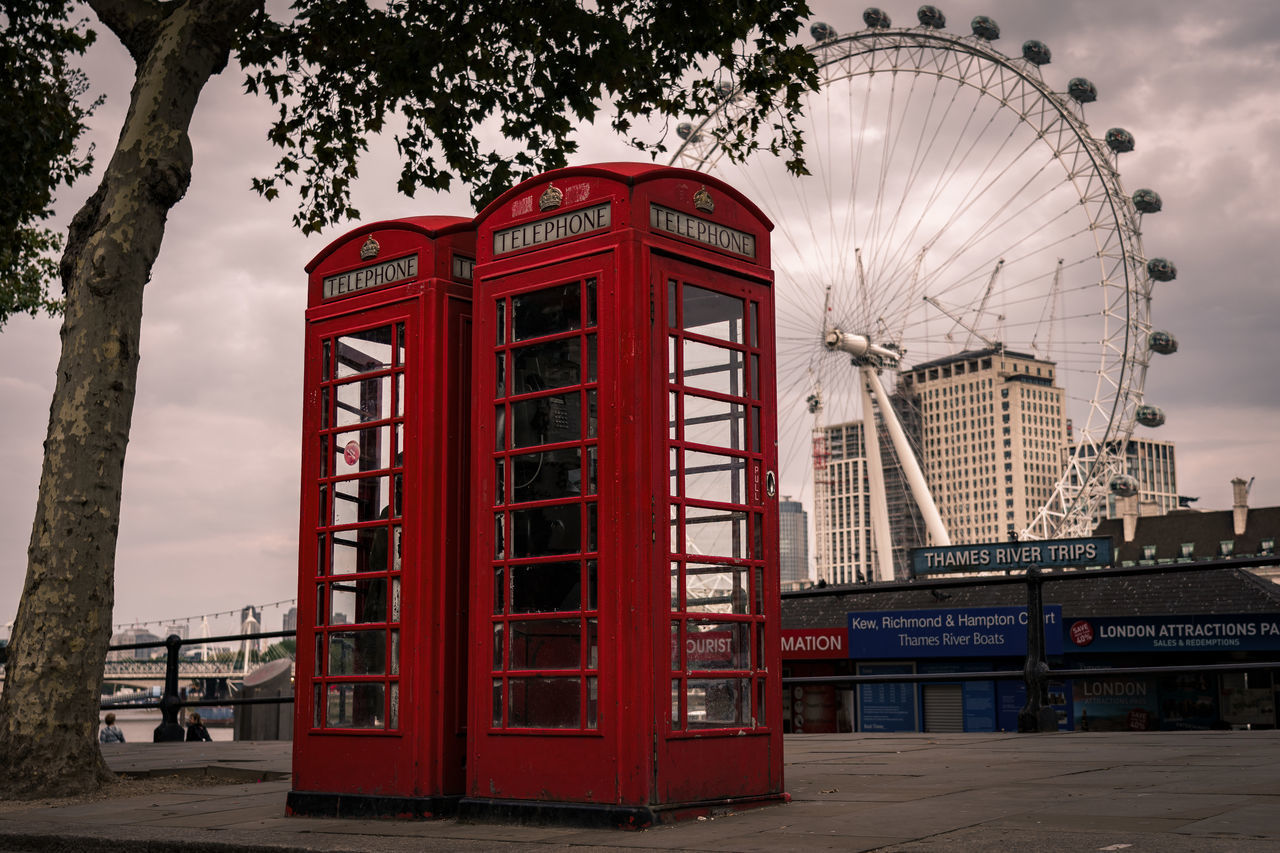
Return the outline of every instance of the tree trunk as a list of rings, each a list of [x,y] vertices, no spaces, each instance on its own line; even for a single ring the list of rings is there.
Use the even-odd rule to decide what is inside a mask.
[[[9,648],[5,689],[0,699],[0,791],[12,797],[79,793],[95,789],[111,777],[99,751],[96,734],[105,654],[110,637],[114,595],[114,563],[120,511],[122,475],[134,401],[144,289],[160,247],[167,215],[189,185],[192,154],[187,132],[202,86],[225,66],[237,30],[262,0],[191,0],[164,4],[153,0],[91,0],[90,5],[128,48],[138,67],[123,131],[99,188],[73,220],[61,267],[67,307],[24,589]]]

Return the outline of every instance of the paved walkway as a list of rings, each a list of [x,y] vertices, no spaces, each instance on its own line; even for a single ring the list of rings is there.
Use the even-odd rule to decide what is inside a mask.
[[[60,807],[43,806],[0,811],[0,849],[153,853],[157,851],[334,851],[513,850],[870,851],[1171,851],[1274,851],[1280,848],[1280,732],[1205,732],[1197,733],[1121,733],[917,735],[802,735],[786,737],[786,783],[793,802],[638,832],[428,821],[285,818],[289,743],[136,744],[108,745],[103,751],[113,769],[134,774],[211,773],[244,781]]]

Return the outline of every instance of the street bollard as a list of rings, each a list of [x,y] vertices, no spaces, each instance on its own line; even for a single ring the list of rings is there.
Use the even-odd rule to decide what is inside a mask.
[[[184,731],[177,719],[181,703],[178,691],[178,679],[181,638],[175,634],[170,634],[165,641],[167,652],[165,684],[160,704],[163,716],[163,722],[154,729],[153,742],[164,742],[183,741]]]
[[[1024,667],[1024,679],[1026,690],[1026,703],[1018,714],[1018,729],[1019,733],[1054,732],[1058,729],[1056,712],[1048,703],[1048,678],[1049,668],[1046,660],[1043,603],[1043,573],[1038,567],[1029,567],[1026,572],[1028,593],[1027,622],[1027,649]]]

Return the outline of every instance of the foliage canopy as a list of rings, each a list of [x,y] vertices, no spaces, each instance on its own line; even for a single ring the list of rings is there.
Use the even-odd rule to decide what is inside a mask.
[[[790,157],[792,170],[803,171],[803,139],[795,124],[804,90],[817,86],[813,60],[801,45],[788,43],[809,11],[802,0],[742,3],[737,0],[600,0],[591,4],[572,0],[394,0],[374,7],[363,0],[297,0],[295,18],[284,24],[260,14],[239,42],[239,59],[248,72],[247,89],[267,95],[279,111],[268,138],[283,151],[272,174],[254,181],[255,190],[272,199],[287,185],[301,195],[294,223],[308,234],[360,213],[351,206],[350,192],[370,136],[396,125],[395,142],[402,161],[398,190],[411,197],[417,189],[444,190],[457,175],[470,184],[477,207],[524,177],[564,165],[578,146],[571,137],[578,122],[595,120],[602,104],[609,104],[611,127],[639,148],[656,154],[664,150],[663,140],[640,139],[635,120],[706,114],[730,83],[751,106],[735,126],[720,131],[731,156],[742,156],[763,144]],[[485,141],[500,137],[506,144],[488,148]]]
[[[0,147],[18,167],[0,170],[0,328],[13,314],[60,310],[61,300],[48,291],[58,269],[54,259],[62,244],[61,235],[42,224],[52,215],[52,200],[58,185],[68,185],[92,168],[92,152],[78,152],[76,145],[98,101],[83,102],[89,87],[85,75],[70,64],[95,38],[82,22],[68,21],[72,4],[63,0],[5,0],[0,5],[0,110]]]

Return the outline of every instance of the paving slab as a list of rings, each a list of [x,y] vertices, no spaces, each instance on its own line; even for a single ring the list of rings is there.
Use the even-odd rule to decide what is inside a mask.
[[[278,850],[333,851],[550,850],[815,851],[1117,850],[1125,853],[1280,850],[1280,732],[1119,733],[1026,735],[806,735],[785,737],[785,774],[792,802],[638,831],[489,823],[285,817],[284,804],[290,786],[291,752],[289,743],[135,744],[110,745],[102,751],[113,769],[140,778],[178,773],[192,778],[192,786],[160,793],[70,804],[9,804],[0,810],[0,849],[210,853],[265,853]]]

